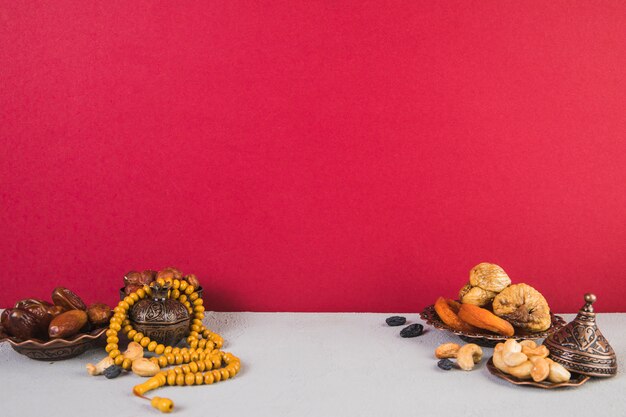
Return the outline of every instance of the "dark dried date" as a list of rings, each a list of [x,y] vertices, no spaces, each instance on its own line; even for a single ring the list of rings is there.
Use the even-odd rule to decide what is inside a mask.
[[[62,287],[56,287],[52,294],[52,300],[55,305],[63,307],[66,310],[86,310],[87,307],[80,297],[79,297],[69,289]]]
[[[78,333],[87,322],[88,318],[86,312],[82,310],[69,310],[55,317],[51,322],[48,331],[50,338],[65,338],[70,337]]]
[[[36,317],[38,329],[37,333],[40,336],[47,336],[48,327],[52,319],[63,311],[61,307],[53,305],[45,301],[36,299],[26,299],[16,302],[15,308],[27,311]]]
[[[101,303],[97,303],[90,305],[87,311],[88,318],[90,323],[96,326],[102,326],[107,324],[112,315],[112,311],[108,305]]]
[[[26,340],[34,338],[39,330],[37,317],[25,310],[12,308],[5,310],[2,315],[2,325],[9,334],[21,340]]]

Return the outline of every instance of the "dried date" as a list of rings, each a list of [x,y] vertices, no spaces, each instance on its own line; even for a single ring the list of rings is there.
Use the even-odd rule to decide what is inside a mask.
[[[52,300],[55,305],[63,307],[66,310],[86,310],[87,307],[80,297],[79,297],[69,289],[62,287],[56,287],[52,294]]]
[[[78,333],[83,327],[87,323],[88,317],[86,312],[82,310],[71,310],[63,313],[54,318],[51,322],[48,331],[49,336],[52,338],[65,338],[70,337]]]

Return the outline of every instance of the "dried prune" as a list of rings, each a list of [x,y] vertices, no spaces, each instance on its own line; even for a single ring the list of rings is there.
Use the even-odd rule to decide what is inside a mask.
[[[104,376],[108,379],[112,379],[117,377],[121,374],[122,370],[122,367],[114,365],[107,367],[103,372]]]
[[[406,323],[406,318],[401,316],[393,316],[386,319],[386,321],[387,325],[392,326],[398,326],[402,325]]]
[[[437,365],[440,369],[445,370],[451,370],[453,367],[453,362],[448,359],[442,359],[437,362]]]
[[[406,327],[401,330],[400,335],[401,337],[406,338],[416,337],[421,335],[423,331],[423,325],[419,324],[415,323],[417,324],[412,324]]]

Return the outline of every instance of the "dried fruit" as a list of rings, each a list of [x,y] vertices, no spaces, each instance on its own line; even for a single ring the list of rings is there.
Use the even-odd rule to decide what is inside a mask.
[[[39,329],[37,317],[25,310],[13,308],[4,310],[2,314],[2,325],[7,333],[19,339],[24,340],[32,339],[36,336]]]
[[[112,379],[117,377],[121,374],[122,370],[122,367],[114,365],[112,365],[105,369],[103,373],[106,378],[108,379]]]
[[[531,331],[543,331],[548,329],[551,324],[550,310],[548,304],[543,295],[532,287],[526,284],[515,284],[507,288],[495,297],[493,304],[494,313],[510,322],[513,326]]]
[[[460,308],[460,304],[452,300],[439,297],[436,301],[434,305],[435,310],[442,321],[451,328],[455,330],[467,332],[475,332],[477,329],[464,321],[457,315]]]
[[[460,348],[457,354],[457,364],[462,370],[469,371],[473,369],[475,364],[480,362],[482,358],[483,353],[481,348],[478,345],[471,343],[465,345]]]
[[[87,322],[88,317],[86,312],[82,310],[71,310],[63,313],[54,318],[51,322],[48,331],[49,336],[52,338],[65,338],[70,337],[78,333]]]
[[[34,315],[37,321],[37,336],[47,337],[47,333],[48,327],[52,319],[63,311],[62,307],[52,305],[46,301],[35,299],[26,299],[18,301],[15,305],[15,308],[24,310]]]
[[[480,307],[469,304],[462,304],[459,310],[459,315],[460,319],[474,326],[506,336],[513,336],[514,330],[511,324],[487,310]]]
[[[438,367],[443,370],[451,370],[453,367],[453,362],[448,359],[445,359],[445,358],[438,361],[437,364]]]
[[[63,307],[66,310],[86,310],[87,307],[80,297],[79,297],[69,289],[62,287],[58,287],[53,290],[52,296],[52,300],[55,305]]]
[[[137,284],[127,284],[124,288],[124,293],[127,295],[137,291],[138,289],[143,288],[143,285]]]
[[[179,279],[179,281],[182,277],[182,272],[179,270],[173,267],[168,267],[163,269],[158,272],[155,279],[163,279],[167,281],[170,280]]]
[[[195,274],[188,274],[190,275],[186,275],[184,278],[188,283],[189,284],[195,288],[199,288],[200,286],[200,284]]]
[[[475,287],[479,287],[486,290],[498,293],[503,290],[511,284],[511,280],[502,268],[495,264],[483,262],[475,266],[470,272],[470,284]]]
[[[417,324],[412,324],[408,326],[401,330],[400,335],[401,337],[405,338],[409,338],[416,337],[421,335],[423,331],[423,325],[419,324],[415,323]]]
[[[129,271],[124,277],[124,281],[126,286],[131,285],[136,285],[142,287],[144,285],[148,285],[154,280],[154,276],[153,271],[146,270],[142,272],[134,271]]]
[[[386,321],[387,325],[392,326],[398,326],[402,325],[406,323],[406,318],[401,316],[393,316],[386,319]]]
[[[457,343],[446,343],[439,346],[435,351],[435,356],[440,359],[451,358],[456,358],[460,347]]]
[[[478,306],[483,306],[487,305],[494,299],[497,294],[496,292],[489,291],[477,286],[476,287],[472,287],[468,290],[464,291],[465,287],[460,291],[465,293],[463,295],[460,299],[461,302],[465,304],[472,304]]]
[[[91,305],[90,305],[87,311],[88,318],[90,323],[96,326],[101,326],[107,324],[110,319],[112,315],[112,310],[108,305],[101,303],[96,303]]]

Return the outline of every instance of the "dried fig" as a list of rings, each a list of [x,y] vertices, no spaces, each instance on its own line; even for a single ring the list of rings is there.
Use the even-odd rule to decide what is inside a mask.
[[[81,329],[87,323],[88,317],[86,312],[82,310],[70,310],[59,315],[51,321],[48,332],[51,338],[65,338],[70,337],[78,333]]]
[[[490,303],[495,297],[497,293],[491,291],[485,290],[480,287],[471,287],[470,291],[466,291],[460,301],[465,304],[471,304],[482,307]]]
[[[495,297],[493,304],[494,313],[510,322],[513,326],[531,331],[543,331],[548,329],[551,324],[550,310],[548,304],[543,295],[532,287],[526,284],[515,284],[507,288]]]
[[[150,270],[145,270],[141,272],[145,283],[148,285],[156,278],[157,272],[158,271]]]
[[[91,305],[90,305],[87,311],[88,318],[90,323],[96,326],[102,326],[107,324],[110,319],[112,315],[112,311],[108,305],[101,303],[96,303]]]
[[[52,300],[55,305],[63,307],[66,310],[86,310],[87,307],[80,297],[79,297],[69,289],[62,287],[58,287],[53,290],[52,296]]]
[[[158,272],[155,279],[163,279],[167,281],[169,280],[178,279],[180,280],[182,278],[182,274],[181,271],[175,268],[171,267],[168,267],[163,269]]]
[[[197,289],[198,288],[200,287],[200,284],[195,274],[189,274],[185,276],[184,279],[186,281],[192,286]]]
[[[24,340],[33,339],[37,334],[39,329],[37,317],[25,310],[13,308],[11,309],[4,310],[2,314],[2,325],[7,332],[9,334],[19,339]]]
[[[498,265],[484,262],[477,265],[470,272],[470,284],[475,287],[477,286],[485,290],[486,290],[498,293],[511,284],[511,280],[502,268]]]

